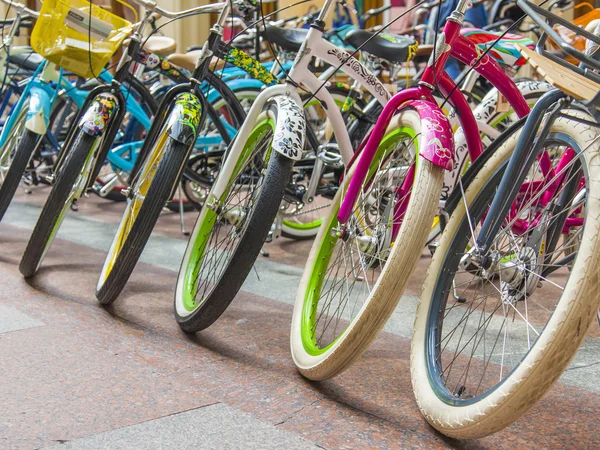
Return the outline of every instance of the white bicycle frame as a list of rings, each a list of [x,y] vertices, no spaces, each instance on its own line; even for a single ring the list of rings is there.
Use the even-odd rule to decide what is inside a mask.
[[[335,67],[339,66],[341,70],[364,87],[384,106],[392,96],[383,84],[355,58],[349,53],[322,39],[323,32],[315,27],[311,27],[289,73],[289,78],[294,81],[269,87],[259,94],[249,111],[246,119],[240,129],[229,151],[229,155],[223,165],[206,204],[210,206],[215,204],[223,195],[245,144],[265,104],[270,100],[278,96],[283,96],[296,103],[301,111],[303,103],[295,85],[302,85],[324,104],[330,122],[339,147],[343,162],[347,165],[353,156],[353,150],[344,120],[338,106],[322,81],[309,70],[308,66],[312,58],[320,58]],[[326,0],[317,20],[324,22],[335,4],[336,0]],[[302,151],[293,157],[285,155],[294,159],[300,159]]]

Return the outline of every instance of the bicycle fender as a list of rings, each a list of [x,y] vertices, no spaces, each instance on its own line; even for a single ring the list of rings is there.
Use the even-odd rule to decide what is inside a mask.
[[[175,99],[175,103],[167,120],[167,134],[173,139],[184,144],[193,145],[195,142],[202,115],[202,104],[196,95],[188,92],[184,92],[177,95]]]
[[[47,131],[50,115],[51,101],[54,91],[48,92],[43,85],[32,87],[30,93],[30,100],[25,127],[29,130],[39,135],[44,135]]]
[[[86,133],[91,136],[98,137],[102,135],[114,113],[117,111],[119,103],[116,96],[107,92],[102,92],[94,98],[80,120],[79,127]]]
[[[422,100],[413,100],[404,104],[403,107],[408,107],[416,110],[420,117],[421,121],[421,148],[419,148],[419,155],[430,162],[447,170],[452,170],[455,152],[452,128],[450,122],[440,108],[434,103]]]
[[[293,160],[300,160],[302,156],[304,147],[304,142],[306,134],[306,123],[303,109],[300,105],[299,99],[297,100],[290,95],[276,95],[267,107],[271,114],[275,114],[276,126],[273,140],[272,149]]]

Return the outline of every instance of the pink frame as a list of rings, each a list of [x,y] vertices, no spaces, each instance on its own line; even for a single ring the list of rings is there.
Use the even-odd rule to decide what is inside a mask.
[[[455,88],[455,83],[443,69],[450,55],[471,67],[481,55],[473,42],[460,35],[461,24],[451,19],[447,21],[435,47],[435,61],[431,58],[418,86],[400,91],[385,106],[366,144],[362,148],[355,172],[340,206],[338,217],[339,223],[346,223],[350,217],[364,180],[381,141],[393,115],[400,109],[411,108],[417,111],[422,120],[423,148],[419,148],[419,156],[448,170],[452,168],[454,153],[454,145],[451,127],[432,95],[433,86],[437,86],[444,96],[449,96],[449,103],[457,112],[460,124],[463,128],[471,162],[478,158],[483,151],[476,121],[469,106],[460,90]],[[519,117],[527,115],[531,109],[514,83],[500,67],[496,61],[486,55],[473,69],[492,83],[509,102]],[[402,202],[397,208],[393,217],[402,217],[409,202]],[[412,187],[413,178],[407,177],[401,190],[408,192]],[[394,238],[400,226],[394,226]]]

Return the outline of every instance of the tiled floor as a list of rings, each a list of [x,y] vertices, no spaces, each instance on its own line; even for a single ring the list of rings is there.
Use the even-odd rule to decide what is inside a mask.
[[[405,297],[384,333],[354,367],[335,379],[320,383],[310,383],[297,374],[289,354],[289,324],[296,285],[311,243],[284,241],[269,245],[270,258],[261,258],[236,300],[220,320],[206,331],[191,337],[182,333],[171,315],[177,266],[185,245],[175,213],[161,217],[156,235],[118,302],[109,308],[101,308],[93,296],[99,270],[123,205],[111,204],[91,198],[66,222],[38,276],[28,283],[21,278],[17,266],[44,196],[36,193],[30,196],[20,195],[0,226],[0,448],[40,448],[65,443],[72,448],[308,448],[315,445],[326,448],[599,448],[600,402],[598,334],[593,332],[565,377],[520,421],[494,436],[470,442],[451,441],[434,432],[422,418],[414,402],[409,373],[409,341],[412,312],[429,258],[424,254]],[[191,228],[194,217],[188,213],[187,224]]]

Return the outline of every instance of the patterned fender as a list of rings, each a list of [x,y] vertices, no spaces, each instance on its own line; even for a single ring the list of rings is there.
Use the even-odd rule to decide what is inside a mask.
[[[293,97],[286,95],[278,95],[273,98],[269,106],[269,110],[275,112],[276,126],[273,140],[272,149],[294,160],[298,160],[302,157],[306,132],[306,125],[304,111],[299,105]]]
[[[87,134],[97,137],[102,135],[112,117],[117,110],[119,104],[116,96],[108,92],[104,92],[99,94],[94,98],[82,117],[79,123],[79,127]]]
[[[198,97],[191,93],[185,92],[177,95],[174,106],[167,120],[167,132],[170,137],[184,144],[192,145],[195,143],[202,115],[202,104]]]
[[[436,165],[448,170],[452,170],[455,150],[451,124],[440,108],[432,102],[419,100],[413,100],[404,104],[403,107],[409,107],[415,109],[419,115],[421,120],[421,147],[419,151],[420,156]]]

